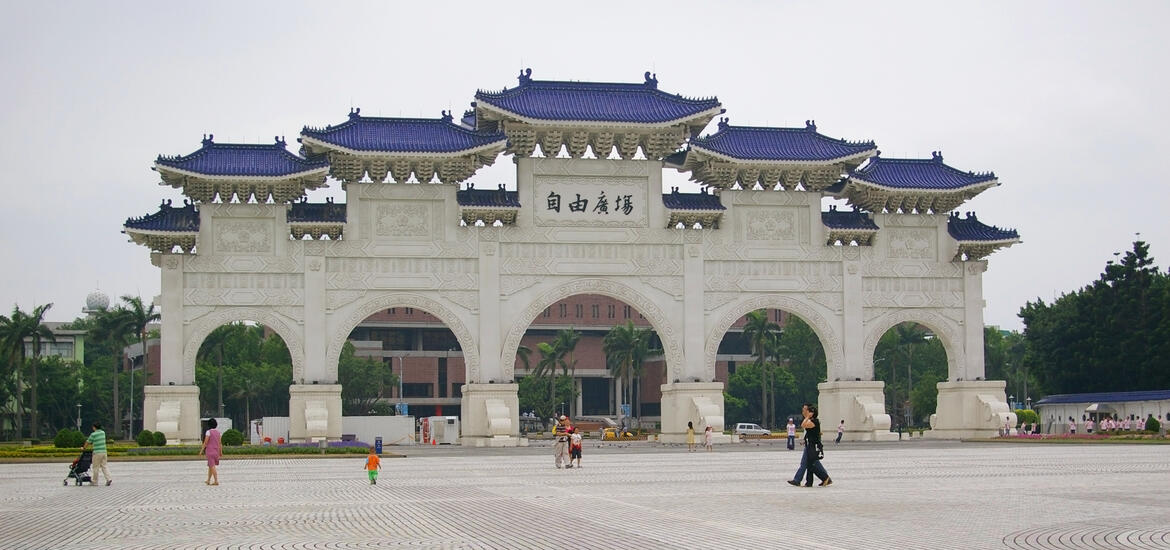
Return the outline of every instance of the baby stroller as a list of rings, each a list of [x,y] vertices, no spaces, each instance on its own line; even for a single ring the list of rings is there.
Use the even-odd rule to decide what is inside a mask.
[[[63,481],[63,485],[68,486],[70,478],[75,479],[75,484],[78,486],[85,482],[92,482],[91,477],[88,473],[92,463],[92,458],[93,450],[86,449],[81,451],[81,455],[71,463],[68,475]]]

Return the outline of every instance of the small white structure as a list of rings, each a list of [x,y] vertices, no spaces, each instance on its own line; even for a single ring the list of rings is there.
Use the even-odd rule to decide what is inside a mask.
[[[1078,433],[1085,433],[1085,420],[1092,419],[1097,422],[1106,416],[1113,418],[1146,418],[1151,415],[1163,423],[1170,421],[1170,390],[1069,394],[1049,395],[1034,404],[1044,429],[1048,433],[1069,433],[1070,417],[1076,424]]]

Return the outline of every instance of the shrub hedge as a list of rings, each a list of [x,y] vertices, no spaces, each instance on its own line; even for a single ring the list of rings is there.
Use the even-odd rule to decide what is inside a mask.
[[[153,445],[160,447],[166,446],[167,440],[165,433],[159,431],[153,432]]]
[[[244,435],[240,431],[233,428],[224,432],[221,437],[221,443],[225,446],[239,446],[244,444]]]
[[[154,436],[152,431],[148,430],[143,430],[136,436],[135,440],[139,446],[144,447],[148,447],[154,445]]]
[[[53,441],[55,448],[81,448],[88,438],[78,430],[65,428],[58,431]]]

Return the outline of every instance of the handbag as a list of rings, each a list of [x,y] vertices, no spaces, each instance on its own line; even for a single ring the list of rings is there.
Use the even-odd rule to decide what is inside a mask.
[[[824,454],[824,448],[823,443],[817,442],[816,446],[817,460],[823,460],[825,455]]]

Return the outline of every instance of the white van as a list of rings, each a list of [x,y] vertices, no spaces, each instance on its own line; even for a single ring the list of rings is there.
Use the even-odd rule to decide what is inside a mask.
[[[734,429],[734,433],[738,435],[769,435],[771,434],[770,430],[765,429],[754,423],[738,423]]]

